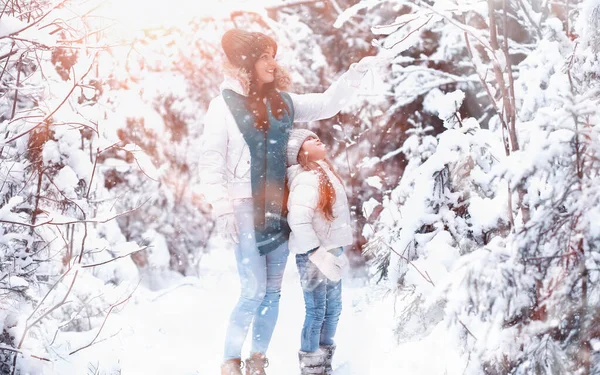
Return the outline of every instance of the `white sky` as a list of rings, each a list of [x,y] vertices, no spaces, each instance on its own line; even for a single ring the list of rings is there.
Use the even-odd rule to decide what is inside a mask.
[[[185,23],[196,17],[211,17],[220,18],[227,15],[233,9],[244,9],[261,12],[268,6],[293,2],[298,0],[173,0],[164,1],[160,0],[107,0],[101,8],[101,13],[106,16],[117,20],[132,29],[139,30],[148,27],[175,25]]]

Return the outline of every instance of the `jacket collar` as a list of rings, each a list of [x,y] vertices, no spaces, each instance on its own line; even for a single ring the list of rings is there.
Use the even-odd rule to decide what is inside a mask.
[[[287,173],[288,181],[292,181],[296,176],[305,171],[303,167],[299,164],[294,165],[287,168]],[[319,161],[317,162],[326,172],[330,171],[329,165],[324,161]]]
[[[300,173],[304,170],[303,169],[299,164],[295,164],[295,165],[290,166],[287,168],[287,172],[288,180],[290,181]]]
[[[224,79],[219,88],[220,92],[221,92],[226,89],[229,89],[241,95],[246,96],[247,96],[248,92],[244,88],[242,84],[239,79],[232,77],[228,75],[224,75]]]

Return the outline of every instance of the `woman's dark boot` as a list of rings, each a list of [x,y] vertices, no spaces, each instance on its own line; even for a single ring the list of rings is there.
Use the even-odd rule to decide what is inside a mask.
[[[320,349],[315,352],[309,352],[299,351],[299,360],[301,375],[324,375],[324,354]]]
[[[320,347],[324,354],[324,374],[327,375],[331,375],[333,374],[332,363],[332,358],[335,352],[336,346],[334,345],[325,345]]]
[[[240,358],[236,358],[234,359],[230,359],[221,364],[221,375],[242,375],[241,369],[243,368],[243,363],[242,363]]]
[[[246,369],[246,375],[266,375],[265,369],[269,364],[268,360],[264,354],[260,353],[252,353],[250,357],[245,361]]]

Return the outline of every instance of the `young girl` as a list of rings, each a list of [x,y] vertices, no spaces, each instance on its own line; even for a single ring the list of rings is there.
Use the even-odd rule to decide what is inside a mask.
[[[299,354],[301,374],[332,374],[332,359],[335,348],[334,338],[341,310],[341,275],[348,262],[343,252],[343,246],[349,245],[353,242],[348,203],[343,184],[330,163],[326,159],[326,148],[315,133],[304,129],[295,129],[290,134],[287,151],[288,163],[288,180],[290,191],[288,202],[288,220],[291,230],[289,245],[290,251],[296,254],[296,260],[304,295],[306,314],[301,337],[301,347]]]

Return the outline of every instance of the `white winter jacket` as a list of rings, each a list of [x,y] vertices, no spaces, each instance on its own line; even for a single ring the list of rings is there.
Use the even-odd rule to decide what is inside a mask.
[[[250,172],[250,154],[248,146],[239,130],[234,118],[223,98],[220,94],[210,102],[209,107],[204,119],[203,148],[200,164],[201,190],[207,200],[213,207],[214,217],[233,212],[233,199],[252,198]],[[338,113],[354,94],[360,86],[360,82],[365,73],[351,68],[329,87],[324,93],[294,94],[290,93],[293,103],[295,115],[294,122],[306,122],[327,119]],[[221,93],[224,89],[229,89],[246,96],[242,84],[238,79],[227,76],[220,88]]]
[[[336,198],[332,208],[332,212],[334,217],[333,221],[328,221],[321,211],[317,209],[319,198],[319,178],[316,171],[306,171],[299,165],[290,166],[287,171],[290,193],[288,201],[288,223],[292,231],[289,240],[289,248],[292,253],[301,254],[317,247],[327,250],[352,244],[353,238],[348,201],[344,187],[340,180],[333,173],[325,162],[319,163],[326,172],[335,190]]]

